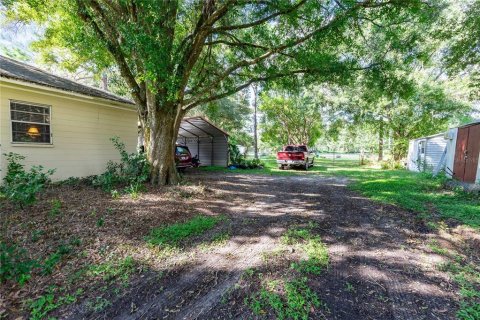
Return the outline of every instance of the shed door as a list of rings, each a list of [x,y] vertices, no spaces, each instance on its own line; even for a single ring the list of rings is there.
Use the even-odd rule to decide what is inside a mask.
[[[473,183],[475,182],[478,163],[478,159],[480,150],[480,125],[476,125],[474,126],[459,128],[458,130],[456,147],[454,165],[453,177],[461,181]]]
[[[467,144],[466,163],[465,168],[464,181],[467,182],[474,183],[476,179],[476,175],[478,166],[478,161],[480,149],[480,125],[477,125],[469,127],[468,141]]]

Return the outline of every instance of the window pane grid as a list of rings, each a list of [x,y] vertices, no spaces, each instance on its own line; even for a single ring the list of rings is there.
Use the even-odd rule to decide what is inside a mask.
[[[20,103],[11,101],[10,108],[12,131],[12,142],[33,143],[51,143],[50,122],[50,107],[46,106],[32,105],[25,103]]]

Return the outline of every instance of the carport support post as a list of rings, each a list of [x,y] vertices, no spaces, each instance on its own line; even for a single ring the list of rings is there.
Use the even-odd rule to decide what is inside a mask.
[[[214,163],[214,137],[211,137],[211,164],[213,167]]]
[[[197,153],[198,161],[200,164],[200,139],[197,135]]]

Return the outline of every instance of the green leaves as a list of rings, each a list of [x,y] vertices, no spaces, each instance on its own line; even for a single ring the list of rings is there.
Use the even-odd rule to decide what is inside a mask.
[[[36,200],[36,195],[41,191],[42,191],[45,185],[50,182],[50,177],[56,171],[52,169],[44,171],[43,166],[32,166],[30,170],[26,171],[21,163],[26,157],[11,152],[3,155],[7,158],[7,172],[4,178],[4,184],[1,189],[8,199],[22,208],[33,204]]]
[[[264,113],[264,118],[260,125],[263,131],[261,137],[262,141],[276,149],[283,145],[290,144],[306,144],[310,146],[314,145],[317,140],[320,136],[323,127],[320,109],[321,110],[320,99],[316,100],[304,93],[293,95],[283,92],[270,91],[263,94],[261,98],[261,103],[259,109]]]

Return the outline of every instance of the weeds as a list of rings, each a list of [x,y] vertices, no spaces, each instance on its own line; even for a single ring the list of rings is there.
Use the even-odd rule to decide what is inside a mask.
[[[61,201],[57,199],[54,199],[51,201],[52,207],[49,212],[49,216],[56,216],[60,214],[61,213],[61,209],[60,211],[62,205]]]
[[[127,257],[119,261],[111,260],[101,264],[91,266],[87,272],[87,275],[94,277],[101,277],[104,281],[109,282],[115,279],[120,278],[124,282],[128,281],[131,274],[135,272],[136,268],[136,264],[135,260],[131,257]]]
[[[262,315],[266,313],[266,310],[271,309],[275,314],[277,319],[285,319],[304,320],[308,319],[310,312],[315,308],[320,307],[321,303],[318,297],[307,284],[307,277],[284,282],[280,281],[271,281],[264,285],[259,292],[246,299],[246,303],[256,315]]]
[[[29,258],[25,249],[19,247],[14,244],[10,245],[4,242],[0,242],[0,282],[4,282],[8,280],[13,280],[22,285],[28,281],[31,277],[31,271],[39,265],[37,261]]]
[[[48,256],[44,261],[41,267],[42,267],[42,274],[44,275],[48,275],[52,273],[55,267],[60,261],[64,255],[71,253],[72,249],[70,246],[66,245],[60,245],[56,251]]]
[[[115,189],[111,190],[110,192],[113,199],[117,199],[120,198],[121,195],[119,191]]]
[[[108,300],[102,297],[96,297],[94,301],[88,301],[87,304],[87,308],[92,311],[95,312],[99,312],[105,309],[111,305],[112,303]]]
[[[313,235],[309,229],[289,229],[281,238],[282,243],[289,245],[296,245],[307,255],[307,259],[292,263],[291,267],[296,270],[302,273],[308,273],[318,275],[325,269],[329,262],[328,252],[326,247],[318,236]]]
[[[141,190],[143,183],[149,179],[150,168],[147,160],[145,154],[135,152],[133,153],[127,153],[125,145],[117,136],[110,139],[120,154],[121,159],[120,163],[115,163],[111,161],[107,164],[107,169],[103,174],[96,176],[92,179],[92,184],[103,189],[103,190],[111,193],[115,186],[122,185],[132,189],[128,193],[138,195]]]
[[[457,313],[457,318],[461,320],[473,320],[480,319],[480,271],[476,265],[462,263],[461,259],[457,258],[456,261],[450,261],[439,266],[439,269],[443,271],[449,272],[455,282],[459,285],[461,298],[459,311]]]
[[[33,232],[32,230],[31,240],[33,243],[37,242],[40,238],[45,232],[42,230],[34,230]]]
[[[79,289],[73,294],[68,294],[60,297],[56,297],[54,292],[56,288],[52,287],[43,295],[36,299],[29,302],[30,316],[30,320],[39,320],[48,318],[49,319],[54,319],[47,316],[50,312],[59,308],[64,305],[72,304],[77,301],[77,297],[83,293],[83,289]]]
[[[42,268],[42,274],[44,275],[48,275],[52,273],[54,268],[60,260],[61,260],[62,256],[59,252],[55,252],[47,257],[44,261]]]
[[[105,221],[103,217],[101,217],[97,219],[96,226],[98,227],[102,227],[104,225]]]
[[[450,252],[446,249],[439,246],[437,241],[433,240],[431,242],[426,245],[433,251],[431,252],[433,252],[440,255],[448,255],[449,253]]]

